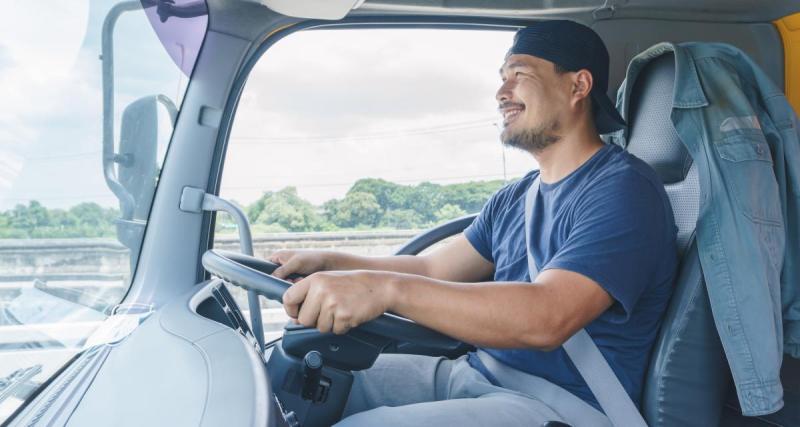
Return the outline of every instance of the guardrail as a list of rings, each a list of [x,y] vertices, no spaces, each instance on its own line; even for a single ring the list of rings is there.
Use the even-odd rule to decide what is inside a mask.
[[[23,282],[37,278],[44,281],[113,281],[127,282],[130,272],[128,250],[115,239],[76,238],[72,239],[0,239],[0,282]],[[338,249],[359,254],[388,254],[418,233],[416,230],[378,231],[317,232],[307,233],[278,233],[255,235],[253,241],[254,251],[257,256],[264,256],[278,249],[287,248],[315,248]],[[231,250],[238,250],[238,237],[231,235],[219,235],[215,240],[215,247]]]

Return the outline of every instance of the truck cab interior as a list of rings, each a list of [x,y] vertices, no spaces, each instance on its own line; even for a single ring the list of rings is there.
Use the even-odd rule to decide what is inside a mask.
[[[125,155],[156,157],[157,147],[145,144],[144,131],[126,133],[137,143],[104,145],[104,158],[121,160],[108,168],[107,180],[127,217],[118,226],[118,239],[131,250],[131,286],[117,302],[120,308],[102,325],[101,345],[85,346],[56,371],[36,384],[2,425],[237,426],[327,426],[339,421],[353,380],[352,371],[369,368],[380,353],[412,353],[458,357],[472,346],[388,313],[343,335],[326,334],[294,324],[287,324],[278,338],[265,342],[258,299],[279,302],[288,284],[269,276],[276,266],[253,254],[252,243],[241,245],[241,252],[221,249],[214,243],[221,210],[232,215],[241,242],[252,240],[246,216],[221,193],[233,126],[251,73],[261,58],[269,58],[271,48],[302,32],[345,30],[355,32],[378,28],[398,30],[476,30],[512,32],[540,19],[572,19],[592,27],[602,38],[611,54],[609,94],[614,100],[632,58],[657,42],[724,42],[742,49],[786,94],[796,111],[800,111],[800,4],[795,0],[571,0],[567,1],[389,0],[331,1],[235,0],[176,1],[146,0],[118,3],[113,9],[150,10],[156,34],[164,41],[159,24],[206,19],[187,77],[185,94],[177,104],[154,96],[142,109],[164,108],[172,126],[163,164],[148,171],[121,172]],[[694,230],[700,208],[700,182],[697,168],[670,121],[675,83],[675,59],[669,53],[652,62],[631,83],[627,150],[652,166],[663,180],[678,228],[680,265],[675,287],[645,375],[641,412],[650,426],[800,426],[800,362],[785,354],[781,374],[785,404],[779,412],[755,417],[742,416],[728,363],[713,318]],[[475,218],[473,213],[444,222],[412,238],[395,251],[399,254],[416,254],[461,231]],[[232,297],[233,291],[249,295],[249,308]],[[137,126],[122,114],[122,126]],[[113,125],[105,136],[113,139]]]

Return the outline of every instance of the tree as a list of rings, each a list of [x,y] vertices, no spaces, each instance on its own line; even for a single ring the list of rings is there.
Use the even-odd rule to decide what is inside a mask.
[[[441,202],[444,204],[452,204],[458,206],[468,213],[477,213],[489,199],[493,193],[503,186],[503,180],[495,180],[491,181],[481,181],[464,183],[460,183],[443,186],[441,190]]]
[[[0,213],[0,238],[23,238],[27,236],[24,230],[17,229],[12,226],[12,216],[10,211],[4,213]]]
[[[108,225],[109,219],[107,214],[103,208],[97,204],[92,202],[84,202],[70,208],[69,212],[82,226],[97,227],[103,227]]]
[[[380,224],[383,226],[396,229],[417,229],[422,227],[424,223],[424,218],[416,212],[410,209],[400,209],[396,210],[391,210],[385,213]]]
[[[438,222],[442,222],[454,219],[463,216],[467,214],[467,212],[456,205],[450,204],[446,204],[439,209],[435,214],[436,220]]]
[[[376,198],[373,194],[364,192],[348,192],[343,200],[326,203],[325,207],[326,217],[338,227],[351,228],[362,226],[374,227],[378,224],[383,214],[381,207]]]
[[[382,179],[374,178],[366,178],[356,181],[352,187],[348,190],[348,194],[355,193],[365,193],[372,194],[383,211],[407,208],[407,204],[409,193],[409,187],[390,182]]]
[[[249,210],[249,216],[254,216],[253,223],[269,225],[277,224],[289,231],[316,231],[321,229],[323,220],[311,203],[299,197],[295,187],[287,187],[277,192],[266,192]]]
[[[35,228],[48,226],[50,221],[49,214],[46,208],[41,205],[38,201],[32,199],[27,206],[18,203],[11,212],[11,227],[23,230],[29,233]]]
[[[428,182],[423,182],[413,188],[413,192],[407,203],[407,208],[412,209],[422,216],[426,222],[431,223],[436,220],[435,213],[441,205],[441,185]]]
[[[55,209],[50,211],[51,225],[56,228],[63,231],[74,229],[80,226],[80,221],[74,213],[61,209]]]

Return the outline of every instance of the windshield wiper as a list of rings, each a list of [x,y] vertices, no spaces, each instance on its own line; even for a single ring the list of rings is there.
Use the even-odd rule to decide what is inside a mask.
[[[38,387],[37,383],[30,381],[34,376],[42,372],[42,364],[37,364],[29,367],[17,369],[7,376],[0,379],[0,404],[8,398],[15,395],[27,395]]]

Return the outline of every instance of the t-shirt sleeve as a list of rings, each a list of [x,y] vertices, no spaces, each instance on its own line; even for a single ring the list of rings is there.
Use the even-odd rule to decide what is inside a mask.
[[[492,224],[494,216],[494,207],[497,203],[498,193],[495,193],[484,206],[473,222],[464,230],[464,234],[467,239],[480,255],[490,262],[494,263],[491,249],[492,247]]]
[[[617,176],[606,179],[589,190],[578,204],[574,214],[572,227],[563,245],[543,269],[563,269],[581,274],[595,281],[607,291],[615,301],[610,311],[613,321],[626,322],[642,293],[659,279],[658,272],[664,259],[669,259],[668,251],[675,250],[674,241],[670,242],[669,237],[674,225],[670,223],[664,200],[652,183],[640,176],[634,178]]]

